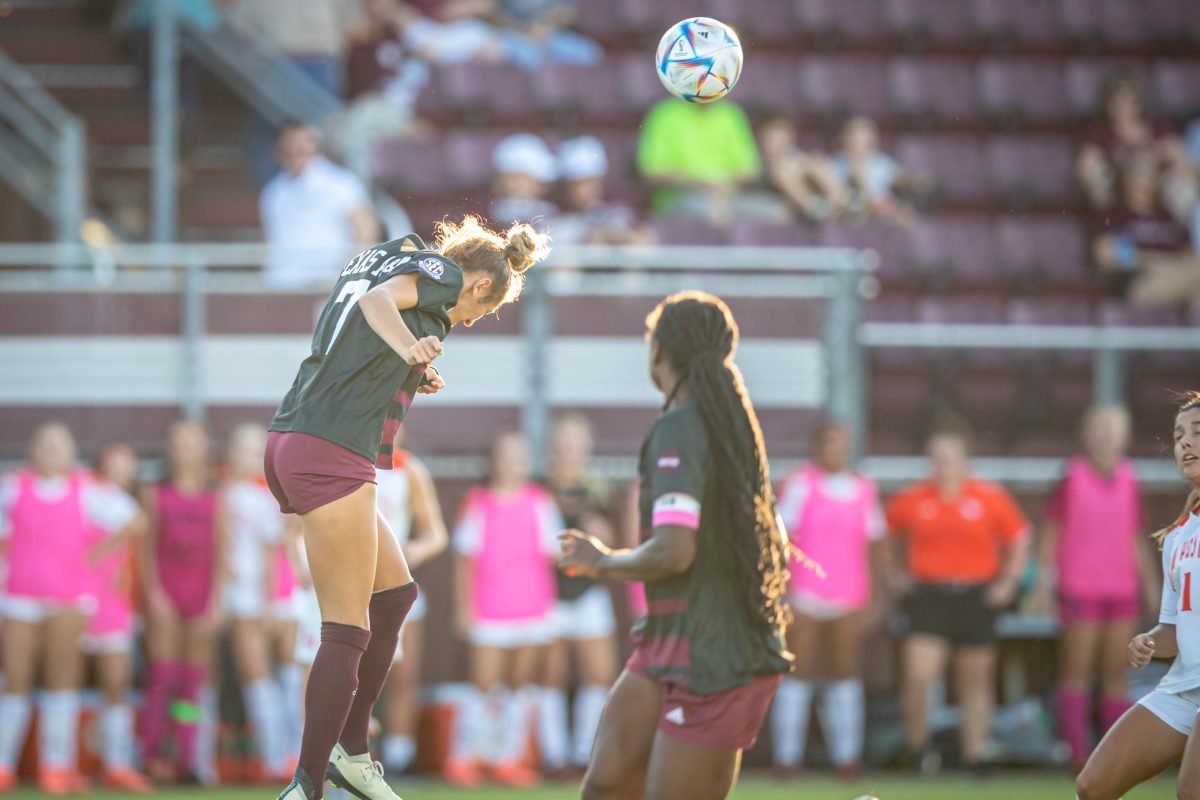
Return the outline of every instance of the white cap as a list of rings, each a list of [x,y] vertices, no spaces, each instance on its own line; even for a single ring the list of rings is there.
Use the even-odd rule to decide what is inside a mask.
[[[546,143],[537,135],[530,133],[518,133],[505,138],[498,143],[493,153],[492,164],[495,171],[501,174],[523,174],[543,182],[550,182],[556,180],[558,173],[556,159]]]
[[[606,174],[608,166],[605,150],[601,141],[593,136],[582,136],[563,142],[559,148],[559,168],[563,177],[568,180],[576,180],[602,177]]]

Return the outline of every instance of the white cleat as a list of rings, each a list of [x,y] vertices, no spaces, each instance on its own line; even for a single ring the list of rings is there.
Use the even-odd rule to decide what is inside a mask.
[[[332,751],[326,777],[335,786],[348,792],[361,800],[402,800],[392,789],[384,778],[384,771],[381,763],[372,760],[369,753],[352,757],[339,742]]]
[[[315,795],[315,788],[313,782],[305,772],[301,769],[297,769],[291,782],[278,797],[278,800],[311,800]]]

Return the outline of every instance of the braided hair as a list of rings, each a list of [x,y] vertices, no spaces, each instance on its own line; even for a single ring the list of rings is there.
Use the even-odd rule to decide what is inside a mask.
[[[715,571],[727,573],[750,613],[747,622],[752,628],[773,636],[781,635],[791,616],[784,598],[788,572],[788,540],[778,524],[763,435],[740,371],[733,361],[740,330],[727,306],[718,296],[690,290],[669,296],[646,318],[648,334],[680,379],[673,392],[685,385],[707,433],[712,463],[719,464],[720,478],[709,481],[703,494],[700,536],[717,546],[698,548],[696,559],[710,561]]]

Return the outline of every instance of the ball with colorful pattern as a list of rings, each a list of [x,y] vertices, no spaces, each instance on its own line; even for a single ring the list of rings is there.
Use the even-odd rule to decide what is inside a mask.
[[[693,103],[707,103],[722,98],[731,91],[740,76],[743,60],[743,51],[735,31],[720,21],[705,17],[695,17],[680,21],[671,27],[660,40],[656,55],[656,71],[665,88],[676,96]]]

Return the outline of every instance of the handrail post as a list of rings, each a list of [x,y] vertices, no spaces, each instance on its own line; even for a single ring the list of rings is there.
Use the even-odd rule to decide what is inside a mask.
[[[522,317],[521,327],[526,354],[527,395],[521,411],[521,427],[531,443],[536,471],[540,474],[544,469],[551,403],[550,392],[550,341],[554,327],[553,301],[548,290],[548,269],[536,269],[529,273],[520,308]]]
[[[1108,327],[1100,328],[1093,356],[1093,390],[1094,402],[1099,405],[1121,405],[1124,401],[1124,352],[1115,346],[1108,335]]]
[[[55,181],[56,229],[56,241],[64,243],[75,242],[79,240],[84,214],[85,198],[85,137],[82,123],[74,118],[62,124],[56,147]]]
[[[866,438],[864,405],[865,391],[865,350],[859,338],[863,300],[860,289],[864,273],[856,270],[834,273],[827,276],[834,288],[825,305],[823,333],[826,359],[825,369],[826,391],[824,409],[827,416],[846,422],[853,429],[856,457],[865,451]],[[866,269],[866,262],[860,254],[858,259],[862,269]]]
[[[182,336],[181,380],[182,404],[185,418],[203,423],[206,410],[202,345],[206,327],[206,290],[205,281],[206,263],[197,257],[190,257],[183,262],[183,288],[181,308]]]
[[[178,128],[177,120],[179,39],[173,2],[157,2],[153,4],[152,31],[152,120],[153,166],[151,193],[152,203],[152,241],[164,243],[176,241],[176,171]]]

